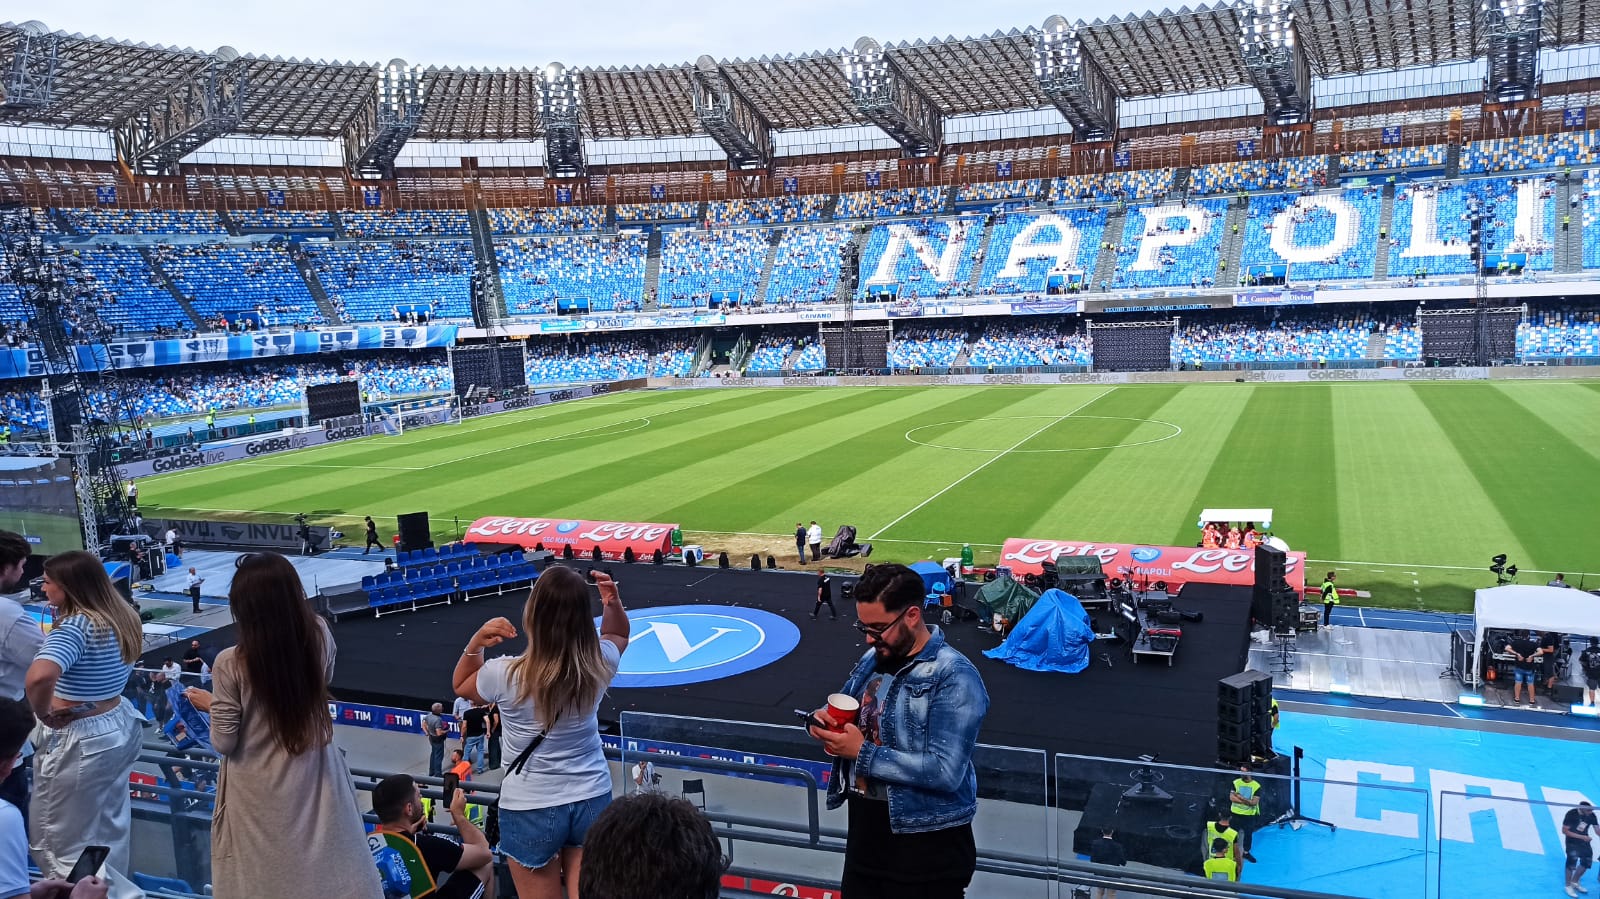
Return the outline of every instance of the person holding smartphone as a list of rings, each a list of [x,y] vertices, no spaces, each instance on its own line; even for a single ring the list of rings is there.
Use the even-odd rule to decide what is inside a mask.
[[[142,626],[137,612],[114,588],[99,557],[85,551],[72,551],[52,556],[44,565],[43,591],[56,619],[26,676],[25,694],[42,726],[36,731],[35,787],[29,813],[29,833],[33,858],[46,878],[65,878],[87,846],[108,846],[107,879],[115,882],[117,896],[132,887],[121,874],[130,871],[131,807],[128,780],[141,747],[143,716],[121,695],[142,647]]]
[[[589,827],[612,798],[612,783],[598,729],[597,709],[628,645],[630,624],[614,580],[602,571],[593,574],[602,604],[601,625],[596,633],[588,588],[582,575],[565,566],[552,566],[538,577],[523,610],[521,632],[529,641],[523,654],[484,660],[484,652],[519,636],[517,628],[504,617],[491,619],[472,637],[453,671],[454,690],[474,703],[498,703],[508,764],[500,787],[500,850],[507,858],[520,899],[555,899],[563,895],[562,883],[577,884],[581,871],[582,847]]]
[[[426,893],[433,899],[494,899],[493,855],[486,836],[467,816],[465,793],[458,788],[449,796],[447,806],[451,821],[460,834],[460,841],[426,831],[427,817],[419,787],[408,774],[396,774],[383,779],[372,790],[372,807],[380,823],[367,842],[383,877],[414,877],[414,866],[395,867],[385,864],[386,850],[392,849],[403,860],[414,854],[424,865],[436,891]],[[407,895],[418,895],[417,884],[407,882]],[[386,889],[392,889],[400,884],[386,883]]]
[[[0,899],[104,899],[108,894],[107,883],[93,875],[103,861],[106,847],[88,847],[100,852],[92,853],[86,849],[79,857],[83,867],[94,865],[93,869],[79,877],[66,879],[52,878],[30,883],[28,847],[22,812],[8,801],[0,798]],[[26,702],[3,697],[0,701],[0,778],[6,777],[19,764],[21,751],[37,721]]]

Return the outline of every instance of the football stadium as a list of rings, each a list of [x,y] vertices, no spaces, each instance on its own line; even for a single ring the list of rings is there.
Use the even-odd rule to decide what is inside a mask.
[[[0,589],[0,758],[0,894],[103,896],[945,897],[1469,897],[1592,889],[1600,704],[1600,155],[1600,6],[1590,0],[1234,0],[1158,12],[1001,23],[982,36],[871,35],[841,49],[772,45],[672,64],[482,66],[473,59],[341,63],[164,45],[161,33],[88,36],[35,21],[0,23]]]

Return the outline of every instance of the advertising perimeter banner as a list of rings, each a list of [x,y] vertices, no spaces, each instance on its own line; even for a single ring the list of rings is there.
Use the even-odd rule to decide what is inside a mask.
[[[466,531],[463,542],[515,544],[530,549],[542,544],[545,549],[559,552],[563,546],[570,545],[579,556],[588,557],[592,548],[598,546],[604,559],[622,560],[626,549],[632,549],[636,558],[649,558],[657,549],[668,555],[672,552],[671,535],[679,526],[674,524],[533,518],[487,517],[476,520]]]
[[[1254,582],[1254,551],[1238,549],[1211,549],[1135,544],[1010,538],[1003,544],[999,565],[1009,567],[1016,576],[1042,572],[1042,563],[1065,557],[1091,556],[1099,559],[1107,577],[1129,578],[1130,574],[1141,580],[1165,581],[1172,591],[1190,581],[1251,587]],[[1288,552],[1286,562],[1286,580],[1298,593],[1304,590],[1306,552]]]

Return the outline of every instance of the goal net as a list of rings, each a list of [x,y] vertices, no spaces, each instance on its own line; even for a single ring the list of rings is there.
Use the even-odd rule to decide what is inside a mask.
[[[455,396],[444,395],[427,399],[397,403],[381,412],[380,422],[386,435],[397,436],[413,429],[446,424],[457,424],[462,420],[460,406]]]

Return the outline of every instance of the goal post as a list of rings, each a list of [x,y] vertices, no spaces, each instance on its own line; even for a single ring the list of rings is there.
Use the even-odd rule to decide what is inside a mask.
[[[437,425],[457,424],[462,421],[461,408],[458,399],[452,395],[441,395],[423,399],[394,403],[380,413],[379,420],[385,435],[398,436],[409,430]]]

